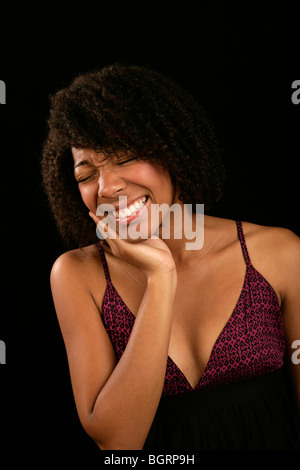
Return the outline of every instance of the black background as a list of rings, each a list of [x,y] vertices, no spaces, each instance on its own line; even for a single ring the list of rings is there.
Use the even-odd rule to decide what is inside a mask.
[[[41,149],[46,135],[50,95],[67,84],[79,73],[92,70],[117,61],[151,66],[167,74],[191,92],[207,111],[213,122],[224,149],[224,159],[228,174],[225,196],[215,215],[245,220],[260,224],[287,227],[300,235],[299,208],[299,135],[300,107],[291,103],[292,82],[300,78],[300,52],[299,13],[293,5],[282,7],[273,5],[265,10],[257,6],[227,6],[217,2],[202,7],[200,2],[165,3],[163,8],[155,3],[128,4],[115,2],[110,9],[99,2],[97,8],[76,3],[71,12],[52,4],[44,7],[15,6],[15,12],[4,13],[2,17],[0,79],[6,82],[7,104],[0,107],[1,214],[2,258],[0,339],[6,343],[7,364],[0,369],[0,449],[77,450],[98,451],[79,423],[72,394],[66,356],[50,293],[49,275],[53,262],[66,248],[59,239],[43,193],[40,174]]]

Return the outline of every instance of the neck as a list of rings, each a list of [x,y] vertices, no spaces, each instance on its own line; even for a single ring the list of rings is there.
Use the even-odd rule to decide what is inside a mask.
[[[205,236],[205,242],[204,241],[204,222],[205,224],[205,235],[207,235],[207,229],[209,225],[210,217],[199,212],[195,213],[189,212],[186,210],[182,212],[182,218],[176,218],[174,214],[171,213],[169,226],[162,222],[159,232],[159,237],[162,238],[172,253],[174,259],[177,266],[183,265],[195,256],[195,254],[202,256],[208,250],[209,242]],[[165,237],[163,231],[163,227],[169,236]]]

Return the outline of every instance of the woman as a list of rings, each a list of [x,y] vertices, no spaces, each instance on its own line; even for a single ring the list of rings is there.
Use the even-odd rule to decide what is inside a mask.
[[[291,359],[293,341],[300,339],[299,309],[300,248],[298,237],[288,230],[238,222],[206,215],[207,211],[221,195],[224,177],[219,148],[212,127],[202,110],[188,94],[170,80],[151,70],[142,67],[113,65],[96,72],[80,76],[67,88],[58,92],[52,99],[48,138],[45,142],[42,167],[45,186],[59,230],[65,239],[76,241],[80,247],[66,252],[55,261],[51,274],[51,284],[54,302],[66,348],[77,410],[83,427],[101,449],[296,449],[298,442],[298,421],[288,385],[286,366],[292,369],[293,393],[300,398],[300,369]],[[202,229],[197,220],[196,204],[205,204],[204,227],[204,243],[192,249],[186,249],[191,237],[182,228],[189,225],[196,234]],[[167,217],[154,218],[155,210],[163,204],[182,208],[180,221],[170,212],[168,237],[162,235]],[[137,237],[132,236],[134,226]]]

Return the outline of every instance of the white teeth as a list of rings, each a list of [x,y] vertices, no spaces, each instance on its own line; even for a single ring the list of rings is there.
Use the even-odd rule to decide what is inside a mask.
[[[113,215],[117,218],[124,218],[130,215],[131,215],[142,207],[145,203],[147,199],[148,198],[144,197],[138,201],[136,201],[128,207],[119,212],[115,211],[113,211]]]

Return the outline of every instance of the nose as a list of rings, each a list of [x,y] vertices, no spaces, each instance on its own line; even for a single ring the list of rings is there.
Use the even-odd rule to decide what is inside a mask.
[[[123,179],[118,176],[113,170],[109,169],[105,169],[103,168],[99,177],[99,182],[98,197],[110,200],[115,198],[118,193],[124,189],[126,185]]]

